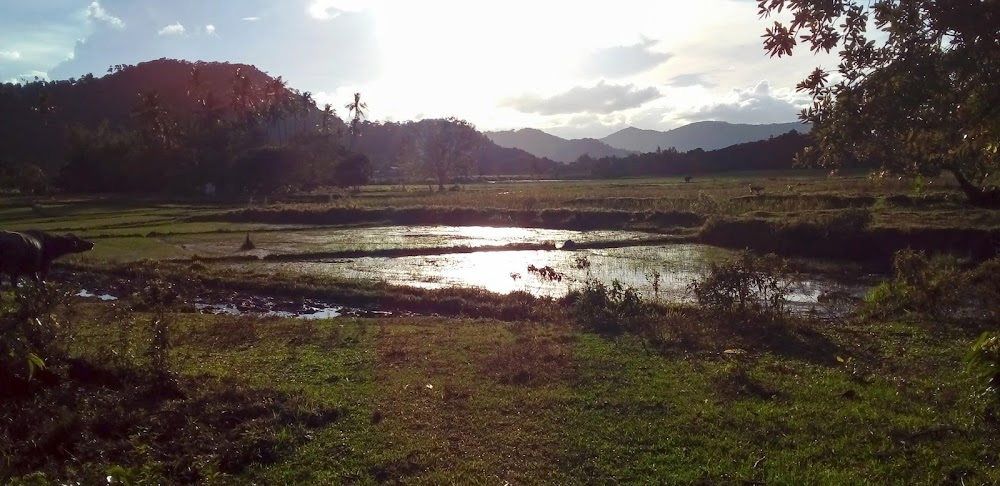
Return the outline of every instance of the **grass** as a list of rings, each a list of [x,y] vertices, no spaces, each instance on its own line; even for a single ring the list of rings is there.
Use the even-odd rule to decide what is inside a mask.
[[[8,439],[14,423],[54,416],[21,432],[45,447],[27,450],[16,441],[2,449],[4,482],[31,472],[44,472],[50,481],[98,477],[116,464],[133,477],[216,483],[291,483],[402,482],[410,484],[473,483],[666,483],[885,484],[991,483],[1000,480],[995,464],[997,422],[984,412],[972,381],[957,364],[973,331],[933,327],[920,322],[808,324],[814,337],[831,343],[810,353],[792,353],[755,340],[736,341],[727,333],[714,333],[693,347],[664,349],[632,334],[610,337],[584,332],[557,320],[532,324],[436,317],[383,320],[351,319],[305,322],[286,319],[174,314],[172,364],[178,391],[167,398],[143,392],[152,389],[139,378],[104,380],[63,379],[58,386],[40,386],[32,400],[15,399],[0,413]],[[93,320],[79,327],[75,355],[110,370],[105,347],[115,339],[115,326]],[[104,304],[87,304],[81,315],[95,317]]]
[[[453,224],[452,215],[480,216],[499,226],[526,219],[541,227],[631,228],[691,236],[707,218],[754,226],[773,239],[773,229],[812,237],[799,243],[819,246],[829,238],[827,221],[845,221],[864,208],[872,216],[865,233],[931,234],[943,248],[970,234],[994,232],[1000,220],[995,212],[965,207],[948,181],[936,179],[929,194],[914,195],[907,181],[872,182],[858,175],[831,178],[798,172],[697,177],[689,185],[677,179],[478,184],[445,193],[372,187],[356,195],[324,200],[323,194],[264,205],[232,201],[135,201],[89,198],[0,200],[0,223],[5,229],[42,228],[77,231],[97,241],[94,251],[60,260],[70,282],[134,291],[155,279],[171,280],[184,297],[246,298],[267,293],[437,314],[380,319],[344,318],[316,321],[197,314],[184,305],[170,310],[170,375],[159,374],[147,361],[150,313],[112,313],[121,302],[76,301],[73,328],[68,360],[53,360],[22,395],[5,396],[0,412],[0,484],[98,483],[111,475],[137,483],[274,484],[469,483],[812,484],[988,484],[1000,482],[997,407],[986,402],[973,378],[962,372],[961,358],[986,323],[931,322],[916,316],[885,322],[846,319],[737,326],[686,306],[651,313],[656,333],[607,336],[581,330],[559,302],[518,294],[502,296],[474,289],[427,290],[252,268],[235,270],[194,257],[234,255],[248,230],[258,246],[294,253],[397,248],[432,248],[470,242],[452,234],[389,242],[374,230],[347,223],[374,223],[421,214],[437,223]],[[312,228],[308,217],[330,227],[354,229],[351,237],[324,239],[330,228]],[[281,214],[301,217],[296,226],[275,226]],[[747,196],[748,182],[766,186],[765,196]],[[375,236],[368,247],[360,238],[368,232]]]

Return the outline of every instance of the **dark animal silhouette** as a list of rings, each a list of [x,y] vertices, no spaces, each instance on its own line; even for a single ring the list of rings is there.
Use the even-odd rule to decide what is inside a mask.
[[[690,183],[693,178],[692,176],[686,176],[684,179],[684,180],[686,183]]]
[[[9,275],[14,288],[20,276],[26,274],[31,276],[36,283],[43,280],[47,276],[50,264],[54,259],[70,253],[79,253],[91,250],[94,244],[73,235],[58,235],[36,230],[30,230],[21,232],[0,231],[0,285],[4,274]]]

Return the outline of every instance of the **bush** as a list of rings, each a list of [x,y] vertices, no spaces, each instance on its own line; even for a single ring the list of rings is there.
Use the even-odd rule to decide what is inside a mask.
[[[634,288],[625,286],[615,279],[610,287],[599,281],[589,280],[583,290],[573,290],[566,298],[570,305],[570,313],[576,322],[586,329],[604,333],[637,332],[643,331],[649,320],[649,307],[641,298]]]
[[[928,257],[923,253],[907,249],[896,253],[893,262],[893,279],[882,283],[869,291],[865,298],[863,313],[869,316],[884,318],[910,312],[920,313],[936,317],[941,317],[954,312],[962,304],[968,281],[967,275],[961,270],[958,260],[951,256],[943,255]]]
[[[691,283],[688,288],[694,295],[699,304],[709,312],[747,323],[762,319],[770,321],[781,320],[786,316],[785,300],[789,293],[793,281],[782,277],[789,274],[786,262],[775,255],[757,256],[748,251],[743,251],[736,260],[722,263],[712,263],[706,276]]]
[[[47,360],[59,359],[64,353],[58,345],[66,343],[69,327],[60,323],[55,314],[58,308],[65,305],[69,295],[56,286],[35,286],[30,284],[14,292],[12,301],[4,301],[0,310],[0,380],[11,378],[22,380],[31,378],[37,370],[45,368]]]

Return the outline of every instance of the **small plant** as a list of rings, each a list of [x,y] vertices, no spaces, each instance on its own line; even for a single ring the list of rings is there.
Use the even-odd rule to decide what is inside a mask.
[[[171,284],[162,280],[154,279],[143,289],[133,295],[133,310],[150,312],[149,327],[149,344],[146,354],[151,371],[158,377],[165,380],[171,376],[169,354],[172,343],[171,336],[171,327],[173,319],[168,310],[173,306],[181,303],[180,295],[176,292]]]
[[[657,270],[653,270],[647,274],[647,278],[648,278],[650,282],[654,292],[654,299],[658,301],[659,299],[659,293],[662,274]]]
[[[625,286],[616,278],[610,287],[599,281],[589,280],[582,290],[573,291],[565,297],[570,304],[570,312],[576,321],[585,328],[599,332],[642,332],[648,323],[649,308],[634,288]]]
[[[61,306],[68,306],[69,294],[58,287],[46,285],[36,286],[29,285],[13,294],[13,301],[0,301],[0,380],[9,377],[21,380],[30,380],[37,371],[45,368],[48,361],[60,358],[64,353],[59,344],[71,341],[71,336],[65,335],[68,329],[56,318],[56,311]]]
[[[1000,333],[994,332],[986,332],[973,344],[965,359],[968,372],[975,374],[984,387],[984,394],[994,399],[1000,398]]]
[[[791,280],[783,277],[789,274],[786,262],[775,255],[756,256],[748,251],[743,251],[737,260],[721,263],[712,263],[706,276],[691,283],[688,288],[694,295],[699,304],[709,311],[744,322],[759,320],[775,321],[786,318],[785,300],[789,293],[792,285]]]
[[[247,251],[256,249],[256,246],[251,239],[249,233],[247,233],[244,241],[240,248],[240,251]]]
[[[554,282],[561,282],[565,276],[563,273],[557,272],[552,266],[537,267],[532,264],[527,267],[527,271],[532,274],[535,274],[540,280]]]

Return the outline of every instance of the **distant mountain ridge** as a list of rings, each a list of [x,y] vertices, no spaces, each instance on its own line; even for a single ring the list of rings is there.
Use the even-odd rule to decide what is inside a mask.
[[[587,154],[594,158],[609,157],[624,157],[635,152],[610,146],[599,140],[591,138],[567,140],[536,129],[527,128],[518,130],[483,132],[487,137],[501,147],[521,149],[536,156],[563,162],[573,162],[582,155]]]
[[[536,129],[530,129],[484,132],[493,142],[503,147],[518,148],[539,157],[544,157],[563,162],[571,162],[586,154],[593,158],[612,157],[625,157],[631,154],[655,152],[659,149],[666,150],[672,147],[681,152],[700,148],[707,151],[723,148],[738,144],[768,139],[794,130],[806,134],[810,127],[799,122],[755,125],[749,124],[734,124],[718,121],[705,121],[691,124],[667,131],[644,130],[632,127],[626,128],[600,139],[589,138],[568,140]]]
[[[786,133],[793,130],[803,133],[809,132],[809,126],[798,122],[754,125],[750,124],[735,124],[719,121],[705,121],[694,123],[667,131],[644,130],[632,127],[621,130],[599,140],[613,147],[645,153],[654,152],[659,148],[665,150],[672,147],[681,152],[700,148],[704,150],[714,150],[742,143],[763,140]]]

